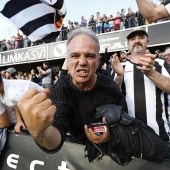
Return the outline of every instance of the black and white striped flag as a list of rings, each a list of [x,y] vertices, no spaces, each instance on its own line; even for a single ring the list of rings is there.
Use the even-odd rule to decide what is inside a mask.
[[[66,8],[64,2],[64,0],[0,0],[0,12],[12,22],[18,28],[32,41],[42,40],[43,41],[51,41],[55,39],[59,34],[60,29],[62,25],[62,22],[66,14]]]

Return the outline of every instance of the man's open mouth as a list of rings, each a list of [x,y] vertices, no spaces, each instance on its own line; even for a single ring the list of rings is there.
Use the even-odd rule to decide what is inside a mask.
[[[78,71],[79,75],[86,75],[87,74],[87,70],[82,69],[84,70],[81,69],[79,70]]]

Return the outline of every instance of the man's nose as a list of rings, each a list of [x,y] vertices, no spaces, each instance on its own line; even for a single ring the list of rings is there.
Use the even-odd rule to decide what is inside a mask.
[[[135,38],[135,43],[139,43],[140,41],[140,39],[139,38]]]
[[[79,64],[85,66],[83,65],[87,65],[87,60],[85,56],[81,56],[79,59]]]

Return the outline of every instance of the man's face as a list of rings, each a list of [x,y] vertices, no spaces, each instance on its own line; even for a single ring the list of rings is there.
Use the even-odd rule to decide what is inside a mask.
[[[11,73],[7,72],[6,73],[6,79],[10,79]]]
[[[4,76],[5,76],[6,73],[3,71],[1,71],[1,75]]]
[[[131,54],[145,54],[145,52],[147,48],[148,44],[149,46],[149,41],[147,36],[142,33],[138,33],[133,35],[129,38],[128,43],[128,50],[129,50]]]
[[[170,67],[170,49],[167,49],[164,53],[164,57]]]
[[[81,89],[88,89],[92,88],[95,83],[95,79],[96,75],[95,73],[97,68],[99,64],[99,50],[97,46],[95,41],[90,37],[86,35],[80,34],[82,35],[77,35],[77,36],[73,38],[68,46],[67,50],[67,54],[68,66],[69,72],[73,79],[73,84],[77,87]]]
[[[123,59],[127,58],[126,57],[126,54],[123,52],[122,52],[120,57]]]
[[[47,65],[45,64],[43,64],[43,68],[47,68]]]

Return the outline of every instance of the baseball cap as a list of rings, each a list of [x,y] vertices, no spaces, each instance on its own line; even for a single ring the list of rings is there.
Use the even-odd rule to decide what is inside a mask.
[[[7,72],[14,74],[17,72],[15,69],[16,68],[10,67],[6,70],[4,71]]]
[[[123,53],[127,54],[127,52],[125,51],[121,51],[120,54]]]
[[[137,29],[133,29],[127,36],[127,39],[131,39],[129,38],[132,37],[133,34],[138,33],[142,33],[148,37],[148,34],[144,29],[140,28],[135,28]]]

